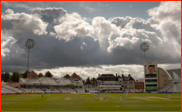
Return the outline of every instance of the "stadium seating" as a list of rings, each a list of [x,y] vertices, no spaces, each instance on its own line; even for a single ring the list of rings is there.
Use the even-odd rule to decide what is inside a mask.
[[[181,83],[177,83],[173,85],[167,92],[176,92],[174,93],[178,92],[181,92]]]
[[[80,79],[80,81],[73,81],[69,79],[63,78],[56,78],[56,79],[48,77],[41,77],[38,79],[32,79],[20,78],[20,84],[25,85],[29,85],[29,87],[33,87],[32,89],[30,88],[23,88],[21,89],[27,92],[42,92],[42,91],[46,93],[61,93],[59,92],[68,93],[74,93],[78,91],[80,93],[84,93],[85,91],[81,89],[76,90],[71,88],[76,86],[80,88],[83,88],[83,83]],[[35,85],[41,85],[42,89],[41,90],[39,89],[35,89],[36,87],[40,87]],[[53,88],[57,86],[58,86],[60,87],[58,88]],[[21,86],[24,87],[26,86]],[[47,88],[48,87],[50,88]]]
[[[60,93],[60,90],[56,89],[54,89],[53,92],[56,93]]]
[[[96,92],[96,88],[92,87],[93,88],[87,88],[88,92]]]
[[[72,84],[72,82],[70,80],[66,79],[64,81],[66,85]]]
[[[45,92],[46,93],[54,93],[50,90],[52,89],[47,89],[46,87]]]
[[[49,89],[47,88],[42,90],[46,91],[44,92],[47,93],[60,93],[60,90],[51,88]]]
[[[1,87],[2,87],[15,92],[16,93],[23,93],[25,92],[17,88],[15,88],[9,85],[2,84]]]
[[[31,91],[31,89],[24,88],[20,88],[21,90],[27,92],[25,93],[30,93]]]
[[[55,81],[54,79],[50,78],[46,78],[47,82],[51,85],[58,85]]]
[[[83,86],[83,82],[81,81],[73,81],[72,83],[76,86]]]
[[[40,85],[42,83],[37,79],[27,79],[29,83],[32,83],[36,85]]]
[[[20,79],[20,83],[28,83],[26,79],[24,78],[20,78],[19,81]]]
[[[75,88],[76,92],[79,93],[85,93],[85,91],[81,88]]]
[[[16,92],[9,89],[7,89],[3,87],[1,87],[1,94],[13,93],[17,93]]]
[[[47,78],[42,77],[38,79],[40,80],[38,81],[40,81],[42,85],[49,85],[46,79]]]
[[[57,84],[61,86],[65,86],[67,84],[64,82],[64,78],[60,78],[56,80]]]
[[[60,88],[59,90],[63,93],[76,93],[76,91],[74,89],[70,88]]]
[[[31,90],[36,93],[44,93],[44,91],[40,90],[42,89],[36,88],[32,88]]]
[[[162,92],[173,92],[171,93],[181,92],[181,82],[170,82],[169,84],[164,87],[160,90],[159,89],[159,93]]]
[[[76,91],[74,89],[70,88],[68,88],[68,91],[71,92],[76,93]]]

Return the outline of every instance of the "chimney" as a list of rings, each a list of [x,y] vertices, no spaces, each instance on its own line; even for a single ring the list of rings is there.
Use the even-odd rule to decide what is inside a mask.
[[[117,74],[116,72],[116,76],[117,78]]]
[[[130,77],[131,77],[129,73],[128,75]]]

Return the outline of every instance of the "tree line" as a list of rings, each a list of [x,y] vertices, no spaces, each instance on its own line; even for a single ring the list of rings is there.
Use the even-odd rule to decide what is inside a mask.
[[[7,73],[1,73],[1,81],[8,82],[19,82],[19,78],[27,78],[27,71],[23,72],[25,73],[13,72],[11,76],[10,73],[6,72]],[[48,70],[43,76],[43,73],[39,73],[38,76],[39,77],[53,77],[53,76]],[[70,79],[71,76],[68,74],[67,74],[62,77],[69,79]],[[82,79],[83,78],[79,76],[79,79],[83,81],[84,83],[86,82]],[[85,80],[87,81],[88,80],[90,80],[89,77]],[[31,71],[28,71],[28,75],[30,72]],[[92,77],[91,82],[93,79]]]
[[[23,72],[25,73],[13,72],[11,76],[10,73],[6,72],[7,73],[1,73],[1,81],[8,82],[19,82],[19,78],[27,78],[27,71]],[[41,73],[38,74],[38,77],[53,77],[53,76],[48,70],[44,75]],[[67,73],[66,75],[62,77],[69,79],[71,76],[68,74]],[[83,78],[79,77],[80,80],[83,80],[81,79]],[[28,71],[28,75],[30,72],[31,71]]]
[[[1,81],[8,82],[19,82],[19,78],[27,78],[27,71],[23,72],[25,73],[13,72],[11,76],[10,73],[6,72],[7,73],[1,73]],[[41,73],[38,74],[38,77],[52,77],[53,76],[48,70],[44,75]],[[31,71],[28,71],[28,75],[30,72]]]

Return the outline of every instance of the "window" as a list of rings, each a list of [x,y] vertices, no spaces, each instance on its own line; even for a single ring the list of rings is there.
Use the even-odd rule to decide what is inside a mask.
[[[32,76],[32,78],[36,78],[36,76]]]

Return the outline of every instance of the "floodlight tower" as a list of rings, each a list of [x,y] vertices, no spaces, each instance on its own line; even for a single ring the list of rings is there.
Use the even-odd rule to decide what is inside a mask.
[[[140,48],[144,53],[144,60],[146,60],[145,56],[145,52],[149,49],[149,44],[146,42],[144,42],[140,44]]]
[[[27,76],[28,78],[29,65],[29,55],[30,49],[34,47],[35,44],[33,39],[29,38],[31,39],[28,39],[25,43],[25,45],[28,50],[28,57],[27,70]]]

